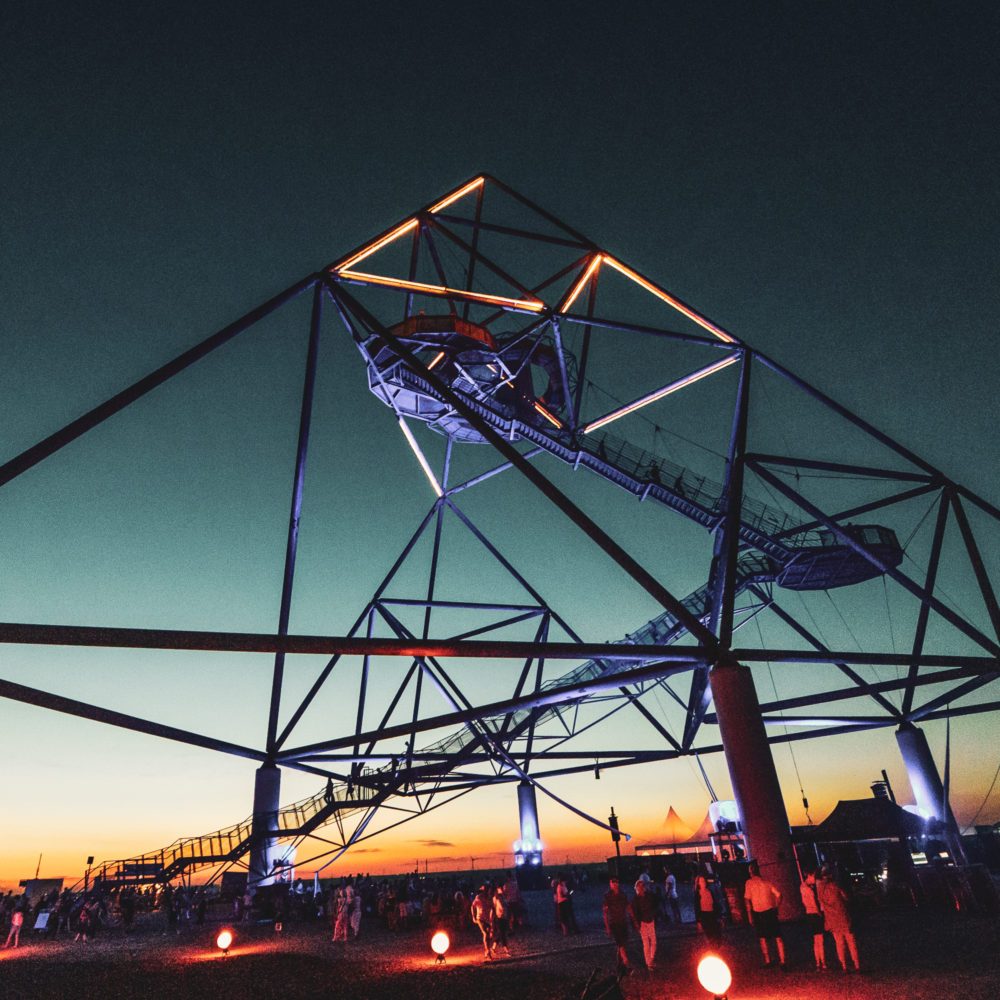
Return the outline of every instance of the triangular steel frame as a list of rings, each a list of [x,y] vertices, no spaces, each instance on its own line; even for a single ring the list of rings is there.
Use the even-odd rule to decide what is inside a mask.
[[[998,710],[1000,700],[969,700],[1000,677],[1000,610],[984,544],[969,519],[970,506],[988,526],[1000,523],[998,507],[957,483],[911,451],[495,178],[478,174],[316,273],[312,274],[0,466],[1,487],[308,291],[313,298],[281,602],[273,635],[0,623],[2,642],[147,648],[271,651],[275,657],[268,727],[262,748],[244,747],[0,679],[0,696],[214,750],[311,772],[355,790],[362,776],[341,774],[335,762],[349,754],[378,760],[378,743],[409,737],[407,780],[390,780],[392,769],[374,769],[366,778],[372,806],[338,850],[362,839],[375,812],[390,796],[419,798],[421,784],[458,795],[485,782],[542,778],[628,764],[720,750],[722,746],[697,742],[703,725],[714,723],[707,671],[723,656],[751,663],[825,663],[849,678],[849,686],[763,702],[764,721],[786,729],[772,743]],[[416,534],[450,510],[476,532],[455,501],[456,494],[508,469],[515,469],[581,531],[581,544],[593,544],[663,608],[663,614],[618,643],[552,642],[544,629],[526,643],[412,634],[373,600],[347,636],[294,636],[288,630],[323,309],[331,306],[371,371],[379,372],[368,345],[377,342],[395,367],[498,452],[500,465],[473,480],[449,486],[446,472],[438,484],[439,496]],[[448,710],[399,727],[364,728],[360,707],[356,732],[306,746],[287,746],[303,706],[279,729],[285,657],[303,652],[323,652],[333,657],[310,694],[314,697],[340,656],[404,655],[448,689],[440,660],[449,657],[560,659],[597,665],[586,677],[569,672],[564,682],[526,692],[524,676],[509,699],[480,705],[464,695]],[[831,649],[774,595],[774,579],[760,565],[780,566],[800,549],[811,532],[912,597],[920,611],[904,652]],[[546,344],[557,361],[562,390],[560,407],[535,398],[528,418],[507,415],[490,401],[458,390],[397,324],[413,317],[419,300],[444,303],[450,314],[487,327],[500,316],[528,318],[517,334],[523,344]],[[680,599],[540,471],[532,459],[544,453],[612,480],[639,499],[655,501],[700,524],[714,535],[714,555],[704,590]],[[714,490],[661,457],[614,445],[603,427],[728,369],[737,376],[724,483]],[[664,737],[663,750],[642,751],[600,746],[579,752],[560,749],[576,732],[571,724],[555,746],[542,749],[531,737],[517,754],[506,730],[494,730],[481,762],[503,756],[503,766],[484,776],[468,769],[475,759],[466,746],[445,764],[415,766],[417,735],[452,725],[488,731],[491,720],[516,718],[562,717],[559,709],[602,700],[636,707]],[[747,440],[752,401],[751,372],[770,372],[891,454],[902,469],[753,451]],[[581,417],[590,338],[599,329],[711,351],[715,359],[594,419]],[[937,504],[928,565],[918,580],[851,528],[854,518],[885,512],[922,496]],[[698,329],[698,333],[600,316],[594,307],[602,273],[623,277]],[[831,512],[788,483],[787,473],[807,471],[898,483],[892,495]],[[485,231],[557,248],[568,260],[544,279],[529,283],[480,251],[479,238]],[[956,610],[939,590],[937,577],[947,526],[958,533],[989,627]],[[734,645],[737,629],[766,611],[804,642],[794,650]],[[798,509],[804,520],[780,523],[743,496],[748,471]],[[665,690],[685,709],[684,734],[676,739],[640,700],[649,690]],[[510,199],[539,221],[536,229],[490,222],[486,199],[496,194]],[[411,271],[404,277],[371,271],[381,250],[411,240]],[[790,716],[786,712],[862,697],[875,707],[874,714]],[[926,651],[931,618],[947,623],[966,646],[958,654]],[[362,298],[371,289],[400,296],[395,318],[382,318]],[[435,240],[444,240],[466,261],[457,281],[435,251]],[[857,666],[905,668],[905,677],[866,681]],[[425,243],[440,282],[416,277],[418,254]],[[563,333],[572,326],[583,334],[580,357],[570,357]],[[322,806],[284,835],[312,835]],[[391,638],[373,637],[370,625],[376,612],[395,630]],[[681,673],[692,677],[686,697],[669,685]],[[917,694],[926,685],[949,685],[919,705]],[[490,291],[475,286],[483,274],[491,275]],[[351,811],[326,808],[324,819]],[[673,645],[685,633],[693,645]],[[787,725],[810,727],[790,734]]]

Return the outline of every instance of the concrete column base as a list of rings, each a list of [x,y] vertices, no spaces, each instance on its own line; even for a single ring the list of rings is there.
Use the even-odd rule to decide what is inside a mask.
[[[734,660],[717,662],[710,672],[710,684],[731,781],[750,855],[759,865],[762,877],[774,884],[781,894],[780,919],[794,919],[802,914],[799,873],[792,846],[789,824],[750,669]]]
[[[273,884],[272,864],[274,859],[276,842],[275,838],[267,836],[269,831],[276,829],[278,811],[280,807],[280,769],[272,764],[262,764],[255,773],[252,842],[249,866],[249,885],[254,888]]]

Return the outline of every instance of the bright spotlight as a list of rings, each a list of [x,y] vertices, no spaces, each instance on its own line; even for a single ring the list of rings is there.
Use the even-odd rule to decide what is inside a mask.
[[[450,946],[450,940],[448,934],[443,931],[438,931],[432,937],[430,942],[432,950],[436,956],[436,962],[441,963],[445,962],[445,955]]]
[[[724,1000],[732,981],[731,971],[725,961],[718,956],[709,954],[703,957],[699,963],[697,970],[698,979],[702,987],[718,1000]]]
[[[233,935],[232,931],[228,929],[223,929],[218,935],[216,941],[217,947],[222,951],[224,955],[228,955],[228,952],[233,942]]]

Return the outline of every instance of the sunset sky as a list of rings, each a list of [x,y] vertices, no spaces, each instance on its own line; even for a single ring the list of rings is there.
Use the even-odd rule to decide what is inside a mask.
[[[993,72],[1000,14],[852,3],[772,6],[763,17],[743,5],[628,4],[583,18],[580,5],[556,4],[176,5],[121,16],[63,3],[36,4],[0,14],[0,169],[4,190],[0,249],[1,463],[224,325],[482,170],[498,176],[996,505],[999,440],[996,425],[1000,130]],[[304,298],[14,481],[0,495],[0,621],[273,632],[276,626],[309,301]],[[236,822],[250,814],[254,764],[10,702],[0,704],[5,763],[1,776],[0,887],[35,873],[76,878],[86,859],[129,856]],[[352,345],[332,337],[323,345],[292,632],[344,634],[428,507],[432,498],[388,411],[370,395]],[[271,656],[2,646],[0,677],[256,747],[264,743]],[[469,510],[585,639],[616,640],[657,612],[530,492],[508,483],[469,501]],[[366,843],[332,871],[393,871],[427,858],[432,868],[500,863],[518,834],[514,785],[487,789]],[[891,729],[774,748],[791,822],[805,823],[799,780],[817,822],[842,798],[863,797],[885,767],[902,802],[911,797]],[[563,779],[558,795],[601,818],[612,804],[637,843],[656,839],[671,804],[693,829],[703,820],[710,797],[691,759]],[[671,591],[683,596],[704,582],[703,540],[673,526],[669,513],[621,504],[609,485],[545,467],[585,509],[607,515],[615,537],[657,566]],[[994,715],[960,718],[952,724],[952,805],[961,824],[974,818],[997,767]],[[612,851],[605,833],[540,796],[541,830],[551,860],[598,860]],[[840,641],[888,630],[895,610],[880,583],[837,605],[850,618]],[[444,586],[452,595],[494,586],[458,543]],[[307,724],[306,740],[340,732],[336,690]],[[703,759],[716,793],[729,797],[726,763],[718,754]],[[316,792],[316,778],[285,774],[283,801]],[[304,657],[289,673],[293,690],[302,690],[320,657]],[[784,422],[783,433],[816,440],[825,426]],[[944,722],[925,726],[934,753],[944,762]],[[650,424],[621,431],[650,448]],[[983,555],[995,575],[999,555],[995,532]],[[1000,817],[996,791],[978,821]]]

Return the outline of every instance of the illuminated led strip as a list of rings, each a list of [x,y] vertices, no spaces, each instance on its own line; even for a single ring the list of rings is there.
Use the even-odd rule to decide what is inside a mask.
[[[441,351],[435,356],[427,366],[427,370],[432,370],[445,356],[445,352]]]
[[[446,208],[469,193],[483,186],[486,177],[480,176],[446,197],[429,209],[430,213],[436,213]]]
[[[443,496],[443,491],[438,481],[434,475],[422,451],[419,447],[410,429],[403,418],[397,414],[397,419],[404,435],[420,465],[434,492],[439,497]]]
[[[558,419],[539,403],[536,400],[533,404],[535,410],[543,416],[547,420],[556,427],[561,429],[563,425]]]
[[[353,267],[415,228],[419,225],[419,220],[415,217],[407,220],[381,238],[344,261],[331,268],[338,276],[363,282],[440,296],[457,297],[486,304],[538,313],[546,308],[544,303],[536,299],[522,299],[463,290],[404,279],[392,278],[354,270]],[[429,209],[429,213],[436,213],[446,208],[469,193],[482,187],[486,179],[481,175],[450,194]]]
[[[446,287],[402,279],[390,278],[363,272],[351,271],[340,269],[337,275],[349,279],[355,279],[363,282],[425,293],[435,295],[461,298],[493,305],[538,313],[546,308],[544,303],[537,300],[519,299]]]
[[[608,254],[602,254],[603,260],[624,275],[629,278],[708,331],[726,343],[736,343],[735,338],[720,329],[696,312],[683,304]]]
[[[347,260],[331,268],[340,273],[359,263],[417,226],[419,221],[415,218],[411,218]]]
[[[694,372],[686,376],[599,418],[585,427],[584,432],[589,433],[607,424],[711,375],[739,361],[739,356],[732,355],[712,365]]]
[[[411,218],[350,258],[334,266],[333,270],[340,272],[348,270],[414,228],[418,225],[418,219]],[[430,209],[430,213],[436,213],[449,206],[470,192],[482,186],[485,181],[485,177],[479,177],[468,183],[436,204]]]
[[[580,278],[562,303],[558,306],[557,311],[561,312],[565,312],[569,310],[589,280],[599,267],[603,258],[603,254],[597,254],[592,259],[590,263]]]

